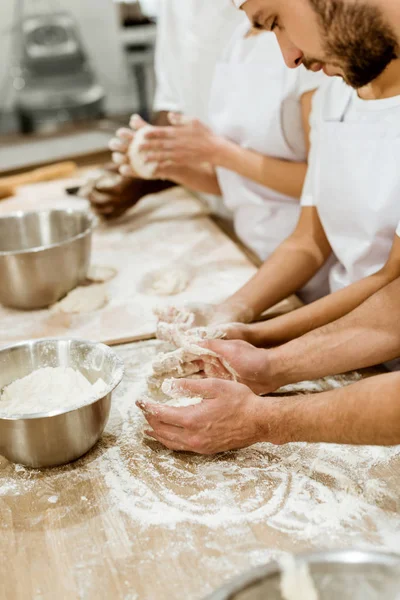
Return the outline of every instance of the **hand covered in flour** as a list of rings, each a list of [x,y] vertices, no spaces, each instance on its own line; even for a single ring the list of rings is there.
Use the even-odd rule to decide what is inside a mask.
[[[256,395],[247,387],[238,383],[211,379],[209,380],[185,380],[173,382],[174,396],[180,391],[183,396],[203,397],[202,403],[185,408],[176,408],[144,401],[137,402],[151,428],[145,433],[155,439],[171,450],[193,452],[206,455],[247,447],[257,442],[266,441],[280,443],[278,433],[279,413],[275,408],[278,404],[275,399],[264,399]]]
[[[204,355],[193,357],[193,364],[185,364],[184,368],[188,373],[196,368],[198,372],[204,377],[216,379],[232,379],[232,375],[226,368],[227,364],[236,375],[238,382],[244,384],[257,394],[266,394],[277,390],[270,363],[268,350],[256,348],[249,343],[239,340],[232,341],[220,340],[211,340],[197,344],[201,347],[212,352]]]
[[[217,164],[217,158],[223,139],[215,135],[212,130],[196,119],[190,119],[181,114],[169,113],[169,119],[172,126],[168,127],[156,127],[146,135],[145,141],[141,146],[141,150],[148,153],[148,162],[159,162],[158,172],[163,172],[173,165],[180,166],[197,165],[201,163]]]
[[[241,336],[241,324],[232,322],[239,321],[245,321],[251,318],[248,310],[242,306],[231,306],[227,304],[213,305],[209,304],[193,303],[180,308],[172,306],[168,307],[155,309],[155,314],[158,318],[157,329],[157,338],[174,344],[180,347],[182,336],[188,335],[194,339],[209,339],[227,337],[230,339],[243,339],[234,336]]]

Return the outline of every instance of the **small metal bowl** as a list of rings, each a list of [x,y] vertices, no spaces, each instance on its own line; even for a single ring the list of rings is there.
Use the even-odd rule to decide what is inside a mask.
[[[31,212],[16,212],[0,217],[0,303],[10,307],[25,310],[45,308],[56,302],[83,281],[86,277],[90,263],[92,232],[97,220],[89,212],[69,209]]]
[[[373,552],[349,550],[301,554],[295,557],[297,565],[307,564],[320,600],[395,600],[400,590],[400,556],[382,552]],[[281,569],[276,562],[269,565],[257,568],[229,583],[211,596],[206,600],[283,600],[280,589]]]
[[[44,367],[71,367],[80,371],[93,385],[100,377],[107,385],[107,391],[103,396],[88,403],[64,410],[60,408],[48,413],[7,417],[1,415],[1,400],[0,404],[0,453],[10,461],[32,467],[50,467],[68,463],[80,457],[92,448],[99,439],[108,420],[111,404],[111,395],[122,379],[124,371],[123,363],[111,349],[105,345],[81,340],[54,339],[25,342],[0,350],[0,390],[12,382],[28,375],[35,370]]]

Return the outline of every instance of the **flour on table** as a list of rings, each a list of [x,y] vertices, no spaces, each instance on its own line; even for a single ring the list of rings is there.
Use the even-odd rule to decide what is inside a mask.
[[[298,563],[293,555],[288,555],[280,558],[278,562],[282,570],[281,576],[280,587],[281,593],[284,600],[319,600],[319,596],[316,589],[307,564],[303,562]]]
[[[107,384],[99,378],[93,386],[83,374],[69,367],[45,367],[34,371],[26,377],[16,380],[3,389],[0,399],[0,415],[5,416],[32,415],[37,413],[68,409],[101,397],[107,390]]]
[[[107,266],[91,265],[87,275],[87,279],[95,283],[104,283],[109,281],[115,277],[118,272],[115,268]]]
[[[72,314],[89,313],[103,308],[108,302],[108,297],[106,287],[101,284],[96,284],[90,286],[78,287],[71,291],[66,297],[56,304],[51,309],[53,313],[63,313]]]
[[[128,157],[132,168],[138,176],[144,179],[152,179],[159,163],[157,162],[146,163],[146,159],[149,153],[140,151],[140,146],[145,142],[145,138],[148,132],[152,130],[153,126],[147,126],[138,130],[135,134],[135,136],[128,150]]]

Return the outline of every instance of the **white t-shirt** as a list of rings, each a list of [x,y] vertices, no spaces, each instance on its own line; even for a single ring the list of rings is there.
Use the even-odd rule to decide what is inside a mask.
[[[208,106],[215,65],[237,26],[246,18],[243,12],[237,10],[231,0],[161,0],[156,49],[156,73],[157,85],[154,106],[155,111],[168,110],[182,112],[191,117],[198,118],[204,122],[208,122]]]

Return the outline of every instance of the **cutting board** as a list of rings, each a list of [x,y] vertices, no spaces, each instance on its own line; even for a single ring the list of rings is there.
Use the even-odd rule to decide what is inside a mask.
[[[182,188],[174,188],[160,194],[149,196],[123,218],[112,224],[101,224],[93,236],[92,265],[115,267],[118,273],[107,285],[108,304],[98,311],[76,315],[57,315],[50,310],[23,312],[0,307],[0,345],[5,346],[22,340],[46,337],[77,337],[115,344],[133,340],[147,339],[155,334],[156,320],[152,312],[155,307],[173,304],[179,306],[194,302],[215,303],[220,302],[238,289],[256,272],[256,268],[242,252],[219,228],[208,216],[208,210],[201,201]],[[146,283],[151,273],[183,266],[188,269],[189,284],[185,292],[172,296],[158,296],[147,292]],[[1,212],[15,209],[15,202],[19,208],[30,210],[34,202],[36,208],[52,206],[82,206],[81,202],[61,194],[57,197],[53,183],[49,185],[54,195],[44,193],[47,184],[40,184],[41,193],[39,198],[35,191],[35,186],[30,186],[30,194],[23,190],[19,197],[2,203]]]

